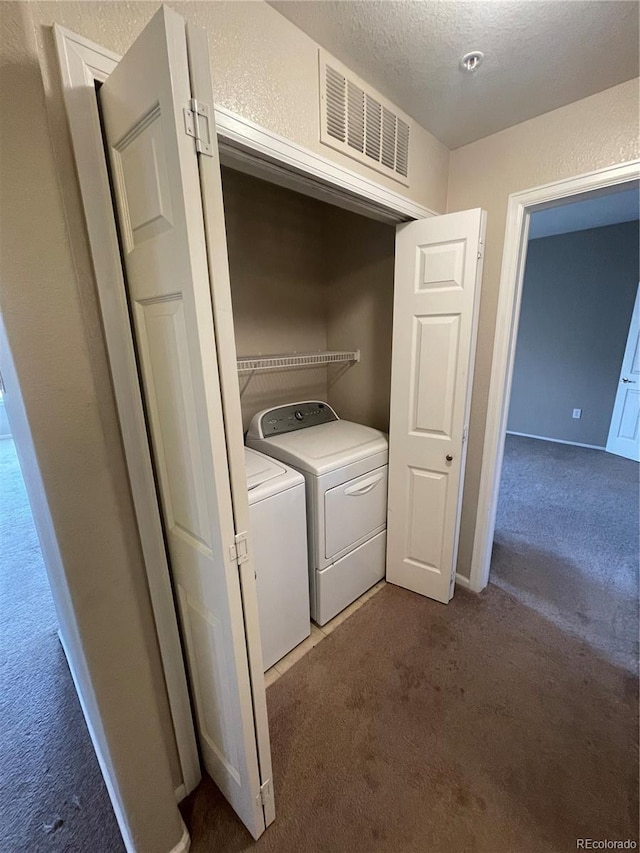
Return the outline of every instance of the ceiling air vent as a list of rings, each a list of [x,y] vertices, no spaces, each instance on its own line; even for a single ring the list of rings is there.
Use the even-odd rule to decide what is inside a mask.
[[[410,119],[400,113],[394,106],[321,49],[319,55],[321,114],[321,142],[408,186]]]

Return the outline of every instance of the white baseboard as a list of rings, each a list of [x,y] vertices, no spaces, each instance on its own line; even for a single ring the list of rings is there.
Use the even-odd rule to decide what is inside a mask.
[[[182,825],[183,829],[182,836],[178,844],[173,847],[169,853],[188,853],[190,846],[190,841],[191,841],[189,833],[183,821]]]
[[[456,572],[455,579],[455,583],[460,586],[466,588],[470,588],[470,579]]]
[[[605,446],[600,446],[552,438],[518,432],[507,430],[507,435],[511,435],[544,441],[554,443],[558,443],[566,445],[581,447],[589,449],[606,450]]]

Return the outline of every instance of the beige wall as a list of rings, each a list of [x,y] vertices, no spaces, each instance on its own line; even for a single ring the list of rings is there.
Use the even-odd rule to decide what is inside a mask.
[[[638,80],[632,80],[595,95],[515,126],[456,150],[451,154],[447,211],[452,211],[481,207],[487,211],[488,219],[480,317],[462,521],[458,570],[465,575],[469,573],[474,532],[492,355],[496,312],[508,196],[513,193],[636,158],[640,154],[638,115]]]
[[[445,212],[449,150],[417,124],[412,127],[409,188],[320,143],[319,134],[318,45],[310,38],[262,0],[240,0],[236,2],[179,2],[167,3],[190,22],[207,31],[212,62],[212,77],[215,102],[262,126],[376,181],[437,212]],[[30,2],[40,42],[45,43],[49,35],[43,28],[57,22],[120,54],[124,52],[159,6],[158,2],[105,2]]]
[[[327,205],[307,197],[223,167],[223,190],[236,344],[238,355],[276,354],[325,350],[327,346],[325,247],[323,227]],[[261,409],[297,400],[327,398],[327,368],[316,368],[241,375],[240,382],[243,424],[246,430],[253,415]]]
[[[330,248],[328,276],[328,343],[330,349],[361,349],[361,362],[347,369],[336,367],[329,368],[329,392],[328,401],[342,418],[362,423],[388,432],[390,391],[395,228],[334,207],[326,222],[327,244]]]
[[[75,225],[74,253],[69,237],[47,117],[38,55],[28,7],[4,2],[0,9],[0,115],[0,306],[64,569],[68,598],[77,623],[64,636],[79,639],[68,651],[80,678],[89,714],[103,756],[116,775],[117,796],[127,815],[130,830],[144,850],[168,850],[180,839],[181,827],[173,790],[179,776],[142,557],[134,518],[88,255],[71,193],[66,215]],[[62,134],[55,142],[68,151],[69,142]]]
[[[246,431],[252,416],[261,409],[297,400],[312,399],[329,400],[340,416],[388,431],[389,413],[395,228],[223,167],[223,189],[236,343],[238,355],[281,354],[329,349],[361,350],[361,361],[358,365],[270,372],[240,377],[243,424]]]

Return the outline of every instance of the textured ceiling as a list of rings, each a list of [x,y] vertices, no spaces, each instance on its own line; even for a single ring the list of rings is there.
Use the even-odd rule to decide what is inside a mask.
[[[637,184],[630,189],[610,193],[585,200],[562,205],[533,213],[530,220],[529,238],[533,239],[638,220],[640,216],[640,198],[639,189]]]
[[[502,0],[463,2],[448,0],[301,0],[270,0],[272,6],[452,149],[638,76],[638,51],[639,5],[633,0]],[[459,57],[472,50],[482,50],[486,56],[483,65],[471,75],[459,69]]]

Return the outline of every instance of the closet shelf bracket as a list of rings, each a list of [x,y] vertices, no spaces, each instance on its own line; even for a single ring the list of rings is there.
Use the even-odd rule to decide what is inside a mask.
[[[283,370],[315,367],[338,363],[360,362],[360,350],[355,351],[331,351],[307,353],[297,353],[285,355],[259,356],[247,356],[239,357],[237,361],[238,374],[243,374],[271,370]]]

